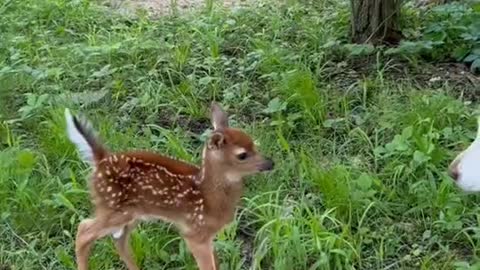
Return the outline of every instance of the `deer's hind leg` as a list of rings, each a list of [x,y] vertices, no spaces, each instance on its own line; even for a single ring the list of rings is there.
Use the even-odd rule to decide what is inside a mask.
[[[110,212],[107,214],[103,213],[95,218],[82,220],[78,227],[75,244],[75,248],[78,270],[88,270],[88,258],[91,247],[95,240],[99,239],[116,231],[132,221],[132,216],[116,212]]]
[[[124,226],[121,230],[118,235],[113,236],[115,240],[115,245],[120,257],[122,260],[126,265],[129,270],[139,270],[139,269],[134,260],[131,254],[131,251],[129,245],[129,237],[132,231],[135,227],[137,222],[133,222],[128,224]]]

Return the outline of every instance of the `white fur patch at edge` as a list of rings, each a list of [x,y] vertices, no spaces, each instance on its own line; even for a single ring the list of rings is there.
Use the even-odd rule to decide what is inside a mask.
[[[480,169],[478,166],[480,159],[480,141],[475,141],[465,152],[462,157],[458,165],[459,178],[457,181],[457,185],[461,188],[466,191],[480,191]]]
[[[69,138],[76,146],[79,152],[81,157],[86,161],[92,164],[93,162],[93,150],[86,140],[84,136],[79,132],[75,126],[73,119],[73,117],[70,112],[69,109],[65,109],[65,116],[66,120],[67,132]]]
[[[237,155],[247,152],[245,148],[241,147],[236,147],[233,151],[235,155]]]
[[[478,126],[477,135],[475,139],[469,147],[465,150],[460,159],[457,169],[459,174],[459,178],[457,181],[457,185],[465,191],[476,192],[480,191],[480,169],[478,165],[480,161],[480,118],[477,120],[479,121]]]

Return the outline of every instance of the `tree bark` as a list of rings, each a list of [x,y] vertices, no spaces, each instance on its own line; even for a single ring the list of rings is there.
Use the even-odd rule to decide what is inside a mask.
[[[398,22],[400,14],[401,0],[351,0],[352,12],[352,41],[355,43],[370,43],[375,45],[384,44],[394,45],[398,44],[402,37]]]

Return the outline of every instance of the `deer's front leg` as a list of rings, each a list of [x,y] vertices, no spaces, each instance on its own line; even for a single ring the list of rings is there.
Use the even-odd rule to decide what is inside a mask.
[[[209,238],[206,240],[196,237],[185,237],[186,242],[189,249],[192,253],[200,270],[219,270],[216,257],[213,246],[213,238]]]

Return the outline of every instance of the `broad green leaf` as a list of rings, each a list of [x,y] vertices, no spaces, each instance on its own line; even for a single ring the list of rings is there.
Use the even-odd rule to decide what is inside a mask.
[[[473,62],[470,67],[471,71],[474,73],[478,71],[480,71],[480,56],[474,61]]]
[[[415,151],[413,156],[413,160],[418,164],[422,164],[430,160],[430,157],[426,155],[422,152],[418,151]]]
[[[361,189],[366,190],[370,189],[372,185],[372,178],[368,175],[364,173],[358,178],[357,183]]]
[[[281,102],[279,98],[278,97],[273,99],[269,102],[269,103],[266,109],[263,110],[264,113],[268,113],[269,114],[282,111],[286,109],[287,103],[285,102]]]
[[[17,160],[19,165],[24,168],[31,168],[34,166],[35,162],[35,156],[32,152],[28,151],[22,151],[17,154]]]
[[[466,63],[472,62],[480,58],[480,55],[477,55],[472,53],[468,55],[464,60],[464,62],[468,62]]]

